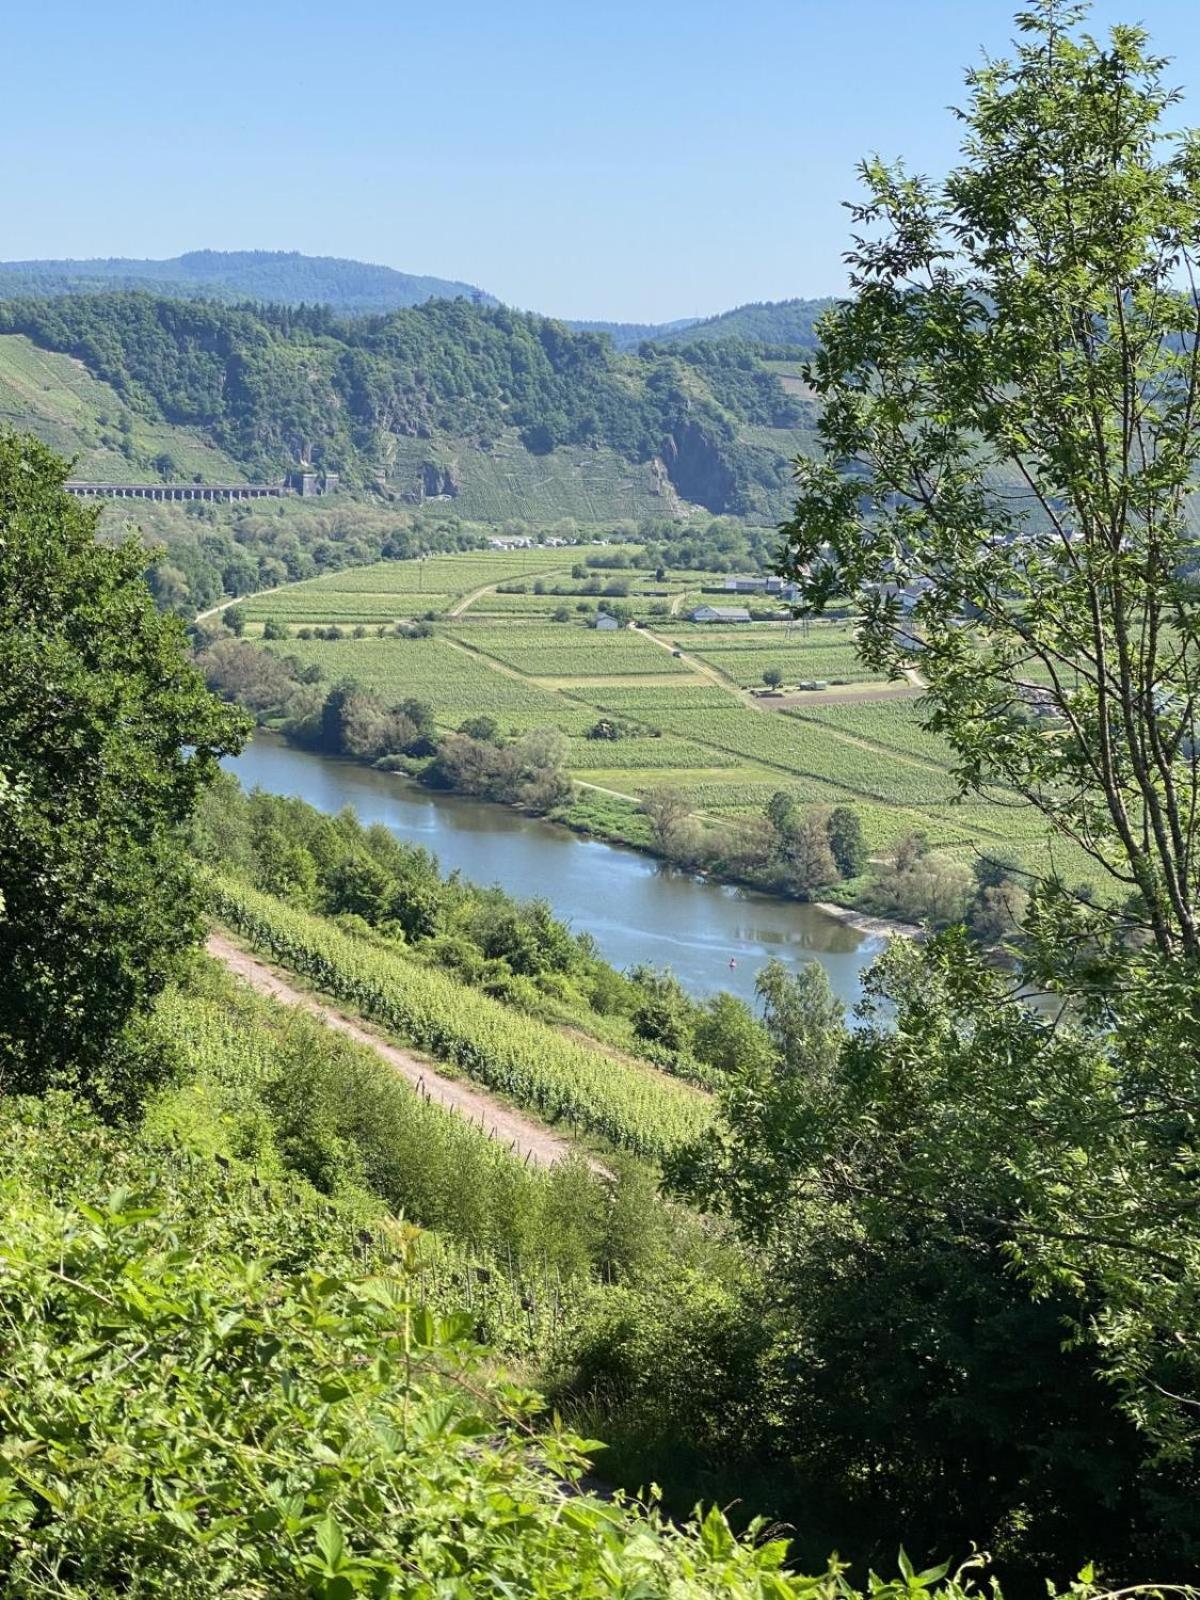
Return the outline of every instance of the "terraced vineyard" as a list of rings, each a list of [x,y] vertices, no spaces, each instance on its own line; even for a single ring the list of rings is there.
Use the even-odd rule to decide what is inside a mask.
[[[147,483],[161,479],[155,460],[169,455],[172,476],[209,482],[241,482],[247,478],[247,468],[206,440],[196,429],[153,420],[128,406],[118,392],[70,356],[41,349],[21,334],[0,334],[0,424],[35,434],[59,453],[75,461],[74,476],[110,483]]]
[[[525,1017],[444,973],[231,881],[214,885],[215,913],[256,949],[429,1054],[551,1122],[561,1122],[655,1160],[706,1127],[711,1104],[704,1094],[631,1058],[617,1057],[570,1039],[547,1024]]]

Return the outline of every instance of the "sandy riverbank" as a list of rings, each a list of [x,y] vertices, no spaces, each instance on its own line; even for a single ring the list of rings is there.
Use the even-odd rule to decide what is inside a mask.
[[[886,938],[919,938],[923,932],[917,925],[875,916],[827,902],[813,902],[817,909],[857,931],[868,936]]]

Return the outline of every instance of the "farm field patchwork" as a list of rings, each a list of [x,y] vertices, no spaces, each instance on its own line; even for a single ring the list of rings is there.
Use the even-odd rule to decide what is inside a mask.
[[[315,580],[312,590],[298,584],[279,595],[277,604],[269,603],[277,597],[264,595],[260,601],[240,603],[253,633],[256,624],[271,620],[294,626],[313,625],[362,625],[372,628],[422,616],[427,611],[440,613],[449,607],[455,597],[447,593],[427,593],[407,595],[395,592],[345,592],[326,587],[327,579]]]
[[[738,766],[738,759],[734,755],[705,748],[688,740],[668,735],[660,738],[632,737],[618,740],[596,739],[572,739],[569,766],[578,770],[604,769],[609,770],[720,768]]]
[[[470,716],[492,715],[506,733],[520,733],[536,727],[556,726],[569,733],[583,734],[597,718],[591,709],[550,694],[533,683],[486,669],[479,658],[455,647],[441,637],[410,640],[368,638],[337,643],[291,640],[267,646],[280,655],[297,657],[304,665],[317,664],[328,684],[351,678],[376,692],[393,704],[409,696],[431,703],[440,727],[454,729]]]
[[[857,659],[852,629],[838,625],[816,625],[807,634],[783,624],[754,623],[727,628],[695,624],[670,629],[671,642],[743,688],[762,686],[764,672],[774,667],[781,671],[786,685],[813,680],[862,683],[881,680]]]
[[[410,560],[386,561],[327,574],[248,599],[241,604],[250,620],[379,622],[446,609],[450,603],[482,587],[536,573],[550,572],[594,552],[598,547],[580,546],[568,551],[553,547],[484,552],[475,551]]]
[[[508,615],[465,614],[437,622],[425,640],[370,636],[336,641],[287,639],[269,648],[320,668],[323,683],[354,679],[392,704],[411,696],[431,703],[439,727],[456,730],[469,716],[490,715],[508,737],[539,727],[555,727],[569,736],[567,767],[587,784],[635,797],[665,786],[681,790],[696,811],[734,821],[753,821],[781,788],[803,806],[856,805],[872,852],[887,853],[904,834],[923,830],[932,844],[971,859],[980,850],[1011,848],[1028,857],[1046,850],[1044,825],[1031,809],[974,797],[958,804],[951,755],[943,741],[921,728],[917,704],[881,682],[874,700],[871,676],[855,660],[853,630],[845,624],[815,624],[805,631],[762,622],[727,628],[657,621],[654,638],[636,629],[596,631],[575,611],[567,622],[549,620],[562,596],[490,593],[478,600],[512,603]],[[368,623],[413,610],[416,597],[448,607],[454,599],[538,568],[569,582],[571,566],[587,549],[471,553],[355,569],[261,597],[245,607],[253,618],[270,613],[290,621],[321,608],[324,620]],[[837,678],[855,686],[852,698],[840,702],[835,693],[776,709],[745,695],[776,664],[791,682]],[[625,735],[614,740],[583,737],[604,716],[628,724]],[[672,585],[713,574],[671,575]],[[725,683],[702,670],[714,667]]]
[[[783,714],[801,721],[828,728],[881,747],[947,767],[953,763],[953,752],[941,736],[926,731],[921,725],[918,707],[913,700],[894,699],[844,705],[834,704],[787,708]]]
[[[691,681],[686,683],[678,679],[670,684],[606,685],[578,692],[600,708],[632,719],[643,719],[653,724],[658,711],[671,711],[677,713],[728,709],[741,703],[731,691],[693,675]]]

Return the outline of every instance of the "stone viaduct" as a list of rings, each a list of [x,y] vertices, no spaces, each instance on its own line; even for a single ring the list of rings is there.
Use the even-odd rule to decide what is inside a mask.
[[[124,484],[69,481],[65,484],[66,492],[76,496],[90,498],[129,498],[159,501],[235,501],[282,497],[295,491],[284,485],[237,484],[231,485],[209,484]]]

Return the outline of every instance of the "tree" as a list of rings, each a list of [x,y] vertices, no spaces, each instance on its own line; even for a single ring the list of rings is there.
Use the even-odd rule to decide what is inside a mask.
[[[1042,0],[1023,15],[1017,56],[972,73],[964,163],[940,186],[872,161],[852,261],[853,297],[827,317],[810,377],[821,399],[825,461],[804,464],[784,562],[812,611],[841,595],[861,607],[863,658],[897,675],[918,651],[929,725],[950,740],[963,789],[1020,794],[1091,857],[1111,892],[1098,896],[1048,873],[1033,885],[1021,979],[1042,979],[1074,999],[1058,1016],[1038,1013],[956,932],[917,947],[897,939],[870,978],[865,1025],[843,1042],[826,1079],[731,1086],[721,1098],[723,1125],[678,1161],[675,1179],[771,1248],[792,1353],[807,1366],[781,1447],[816,1473],[839,1461],[847,1496],[870,1484],[861,1515],[971,1527],[1029,1565],[1069,1565],[1085,1550],[1132,1577],[1154,1555],[1189,1573],[1200,1555],[1195,1489],[1200,1462],[1200,1320],[1197,1316],[1200,979],[1195,842],[1200,786],[1193,720],[1200,669],[1200,592],[1188,582],[1188,508],[1200,462],[1199,140],[1162,133],[1172,97],[1139,29],[1117,28],[1104,48],[1078,32],[1079,8]],[[981,917],[996,924],[1005,881],[989,868],[975,881],[913,836],[898,843],[891,888],[920,897],[933,916],[961,917],[974,887]]]
[[[264,622],[262,636],[265,641],[282,641],[290,638],[290,629],[286,623],[274,618],[269,618]]]
[[[235,605],[226,607],[222,615],[222,620],[227,630],[236,637],[241,637],[244,633],[246,622],[245,614],[242,608]]]
[[[766,669],[762,675],[764,684],[771,688],[777,688],[784,682],[784,674],[780,668],[773,666]]]
[[[1131,1166],[1121,1079],[1194,1025],[1194,1017],[1110,1043],[1015,1003],[1008,983],[958,933],[921,947],[897,939],[869,976],[861,1026],[847,1035],[831,1007],[794,1007],[789,973],[776,963],[764,972],[768,1026],[786,1068],[734,1080],[720,1092],[721,1123],[670,1162],[669,1182],[708,1209],[729,1215],[772,1264],[765,1314],[779,1331],[774,1453],[793,1463],[795,1501],[836,1517],[828,1536],[859,1540],[867,1527],[883,1549],[901,1537],[927,1551],[986,1541],[1010,1576],[1075,1570],[1088,1558],[1132,1579],[1153,1558],[1181,1575],[1193,1570],[1200,1544],[1195,1458],[1197,1367],[1190,1263],[1200,1258],[1185,1176],[1157,1142],[1156,1158]]]
[[[758,974],[754,990],[763,1008],[763,1025],[776,1053],[779,1068],[788,1076],[819,1077],[828,1073],[836,1059],[844,1034],[844,1008],[833,992],[825,968],[816,962],[809,962],[793,973],[775,956]]]
[[[830,813],[826,823],[826,828],[829,846],[840,874],[843,878],[853,878],[861,874],[867,865],[867,849],[859,813],[853,806],[836,806]]]
[[[786,791],[780,790],[773,794],[765,809],[765,814],[773,829],[781,836],[786,834],[794,816],[796,808],[794,797]]]
[[[860,168],[868,195],[852,211],[859,228],[850,258],[852,296],[826,317],[809,378],[822,404],[823,460],[799,463],[800,499],[787,527],[784,565],[810,609],[850,596],[864,613],[859,645],[867,662],[896,674],[919,647],[929,724],[951,742],[963,787],[1016,789],[1095,862],[1123,903],[1109,930],[1144,927],[1160,953],[1200,959],[1200,777],[1191,753],[1200,680],[1200,590],[1184,573],[1192,537],[1187,519],[1200,465],[1200,135],[1167,131],[1175,99],[1140,28],[1114,27],[1106,47],[1077,31],[1082,9],[1063,0],[1037,0],[1017,19],[1023,35],[1015,56],[970,72],[963,162],[940,185],[874,159]],[[1099,915],[1051,882],[1058,929]],[[896,590],[918,584],[912,615],[902,613]]]
[[[807,893],[817,890],[835,881],[838,876],[837,864],[831,851],[824,819],[817,813],[797,814],[783,837],[782,852],[790,884],[798,892]]]
[[[632,1016],[634,1031],[641,1039],[674,1052],[686,1051],[690,1047],[692,1038],[692,1007],[679,982],[669,970],[659,971],[649,967],[638,967],[629,973],[639,992]]]
[[[759,1071],[769,1064],[771,1056],[770,1042],[766,1033],[745,1002],[727,993],[723,992],[709,998],[698,1011],[694,1024],[692,1048],[698,1059],[726,1073]]]
[[[691,807],[687,797],[682,791],[668,786],[664,786],[648,792],[642,797],[641,810],[649,820],[654,843],[667,857],[673,857],[681,842],[687,837],[692,819]]]
[[[136,1017],[145,1012],[202,926],[201,901],[180,833],[222,755],[240,749],[248,725],[244,716],[213,697],[186,659],[183,623],[157,609],[142,577],[147,554],[136,540],[115,547],[95,541],[97,513],[63,492],[66,465],[33,439],[0,435],[0,769],[10,784],[0,808],[0,972],[0,1058],[6,1090],[34,1090],[71,1073],[91,1092],[100,1093]]]

